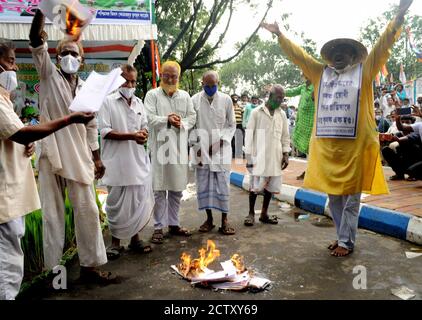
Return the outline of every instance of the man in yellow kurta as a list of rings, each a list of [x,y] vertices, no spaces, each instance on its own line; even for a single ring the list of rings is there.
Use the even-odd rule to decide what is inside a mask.
[[[336,227],[338,240],[329,246],[333,256],[346,256],[353,252],[357,229],[361,192],[377,195],[389,193],[383,173],[380,158],[379,143],[373,107],[373,79],[389,58],[390,50],[400,35],[405,13],[414,0],[401,0],[397,15],[369,54],[363,44],[351,39],[338,39],[330,41],[322,49],[320,53],[326,63],[321,63],[308,54],[303,49],[292,42],[282,34],[277,23],[271,24],[262,23],[262,27],[278,36],[280,46],[289,59],[301,68],[304,74],[314,85],[317,111],[310,146],[309,160],[303,187],[327,193],[329,197],[329,205]]]

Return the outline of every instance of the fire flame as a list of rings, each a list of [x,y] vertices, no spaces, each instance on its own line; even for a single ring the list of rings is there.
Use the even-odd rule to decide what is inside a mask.
[[[181,264],[179,264],[178,268],[183,274],[186,278],[190,274],[195,276],[205,272],[206,268],[220,256],[220,250],[216,249],[216,244],[211,240],[207,240],[207,248],[201,248],[199,251],[199,258],[192,260],[191,256],[187,253],[183,253],[181,257]]]
[[[246,271],[247,270],[244,263],[243,257],[238,254],[234,254],[231,258],[232,263],[233,263],[236,268],[238,273],[240,274]]]

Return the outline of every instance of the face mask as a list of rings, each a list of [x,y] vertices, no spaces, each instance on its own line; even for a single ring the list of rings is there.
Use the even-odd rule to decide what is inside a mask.
[[[74,74],[79,70],[81,63],[79,58],[76,58],[69,54],[69,55],[66,56],[61,58],[60,64],[62,71],[68,74]]]
[[[375,116],[375,119],[378,121],[382,120],[381,119],[381,117],[382,116],[379,115]]]
[[[127,99],[131,99],[134,95],[136,88],[132,88],[122,87],[119,90],[119,91],[123,97],[124,96]]]
[[[270,97],[267,103],[268,103],[268,106],[273,110],[275,110],[279,108],[281,104],[274,100]]]
[[[0,75],[0,86],[2,86],[6,91],[11,92],[17,88],[18,82],[17,84],[17,79],[16,72],[14,71],[6,71],[0,64],[1,69],[3,69],[3,71]]]
[[[206,94],[210,97],[214,96],[218,89],[218,87],[219,86],[215,85],[214,86],[210,88],[209,86],[204,86],[204,90]]]

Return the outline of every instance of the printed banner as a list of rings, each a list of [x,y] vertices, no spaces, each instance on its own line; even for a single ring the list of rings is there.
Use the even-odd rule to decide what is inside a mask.
[[[317,112],[316,136],[319,138],[332,138],[355,139],[357,135],[357,125],[359,113],[359,105],[362,76],[362,63],[352,69],[342,74],[337,73],[333,68],[326,67],[322,76],[319,91],[319,100]]]
[[[121,25],[134,24],[153,24],[153,0],[147,0],[80,0],[80,3],[91,10],[94,14],[93,24],[117,24]],[[0,0],[0,22],[17,23],[31,23],[35,12],[42,0]]]

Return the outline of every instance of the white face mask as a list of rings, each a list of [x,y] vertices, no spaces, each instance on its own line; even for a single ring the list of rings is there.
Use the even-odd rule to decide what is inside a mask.
[[[69,54],[64,57],[61,58],[60,63],[60,64],[62,71],[68,74],[74,74],[79,70],[81,63],[80,58],[76,58]]]
[[[131,99],[134,95],[136,88],[132,88],[122,87],[119,90],[119,92],[127,99]]]
[[[380,121],[382,117],[380,115],[376,115],[378,116],[375,116],[375,119],[379,121],[379,119]]]
[[[3,69],[3,71],[0,75],[0,86],[2,86],[6,91],[10,92],[14,91],[17,87],[18,85],[16,72],[14,71],[6,71],[0,64],[1,69]]]

